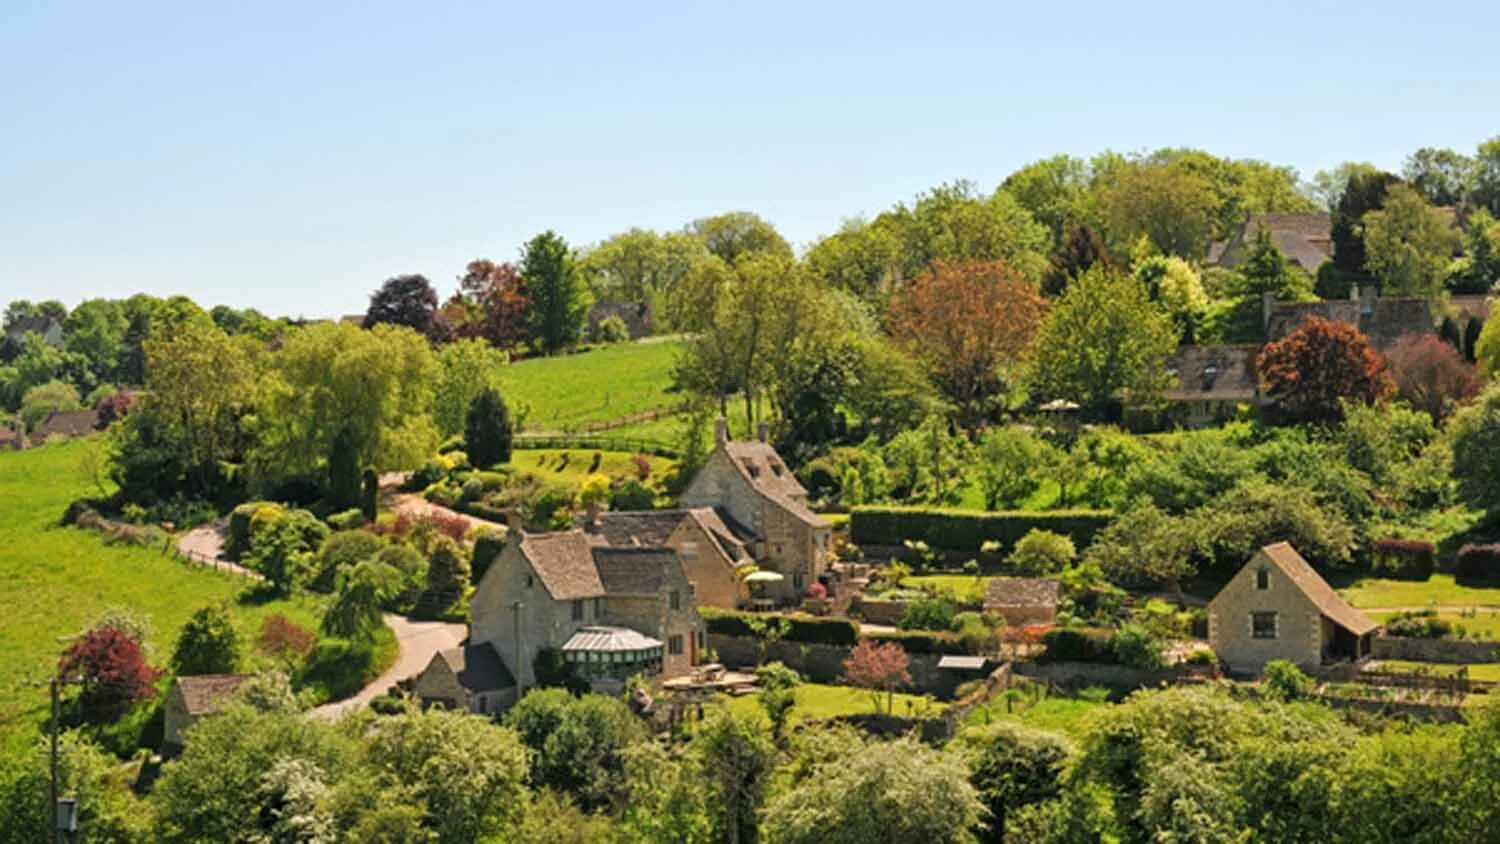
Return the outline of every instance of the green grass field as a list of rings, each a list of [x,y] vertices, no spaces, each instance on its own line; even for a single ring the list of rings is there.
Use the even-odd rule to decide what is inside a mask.
[[[671,373],[681,341],[669,339],[652,340],[594,348],[574,354],[520,361],[501,370],[501,384],[509,401],[530,407],[525,427],[528,432],[557,432],[575,430],[587,424],[621,420],[652,410],[673,410],[679,403],[679,396],[669,392]],[[660,420],[664,430],[677,420]],[[632,429],[628,436],[647,436]]]
[[[1428,605],[1474,607],[1500,607],[1500,587],[1486,586],[1468,586],[1457,583],[1451,574],[1434,574],[1424,581],[1371,578],[1362,578],[1338,590],[1356,608],[1378,608],[1423,607]]]
[[[105,545],[95,533],[57,526],[59,518],[70,501],[97,492],[82,470],[86,456],[100,445],[96,440],[83,440],[0,454],[0,614],[0,742],[0,759],[24,746],[39,730],[47,709],[46,689],[20,685],[24,681],[45,679],[52,673],[67,638],[80,632],[110,606],[124,607],[150,617],[153,633],[149,643],[152,663],[160,667],[168,660],[180,628],[193,612],[207,604],[229,602],[243,636],[254,637],[266,615],[283,612],[297,623],[315,630],[321,610],[312,597],[248,605],[237,603],[245,581],[167,556],[156,549]]]
[[[936,575],[916,575],[904,578],[902,582],[904,587],[918,589],[931,588],[940,593],[948,593],[961,603],[982,603],[989,583],[995,577],[981,576],[977,577],[963,574],[940,574]]]
[[[1467,667],[1470,679],[1492,682],[1500,682],[1500,663],[1480,663],[1464,665],[1431,663],[1395,660],[1382,660],[1381,665],[1390,670],[1404,672],[1425,671],[1435,676],[1449,676],[1455,673],[1461,668]]]
[[[1463,627],[1470,638],[1488,640],[1500,640],[1500,610],[1477,610],[1471,615],[1452,612],[1439,612],[1437,618]],[[1367,614],[1378,621],[1384,622],[1397,615],[1397,611],[1373,611]]]
[[[873,694],[866,690],[848,686],[814,683],[805,683],[797,688],[796,702],[790,720],[794,724],[810,720],[824,720],[840,716],[875,713]],[[904,717],[926,714],[935,715],[947,708],[947,703],[905,693],[897,693],[894,697],[893,714]],[[729,706],[738,713],[763,713],[758,700],[758,694],[729,699]]]
[[[513,452],[510,466],[519,472],[535,474],[551,484],[576,488],[590,473],[598,472],[610,476],[636,477],[638,470],[632,453],[588,450],[584,449],[558,450],[540,450],[518,449]],[[648,454],[650,473],[648,481],[666,476],[677,466],[676,461]],[[596,455],[600,458],[597,464],[593,461]]]
[[[1074,694],[1048,693],[1044,692],[1040,700],[1033,701],[1026,689],[1015,689],[1010,698],[1001,693],[993,697],[982,706],[975,708],[965,719],[966,726],[981,726],[1000,721],[1012,721],[1034,728],[1074,735],[1081,733],[1086,716],[1100,708],[1108,705],[1108,691],[1101,688],[1085,688]]]

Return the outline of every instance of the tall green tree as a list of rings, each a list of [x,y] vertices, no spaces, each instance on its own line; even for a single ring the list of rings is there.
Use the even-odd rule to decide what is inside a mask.
[[[1184,166],[1133,161],[1121,167],[1096,188],[1095,201],[1104,221],[1109,241],[1117,253],[1124,253],[1144,234],[1159,253],[1195,260],[1201,257],[1213,233],[1218,202],[1211,183],[1202,175]]]
[[[580,266],[596,298],[610,301],[649,302],[670,291],[695,264],[707,258],[709,253],[702,237],[685,232],[670,232],[662,233],[640,228],[634,228],[609,238],[587,250],[580,260]]]
[[[1000,186],[1007,192],[1040,223],[1050,229],[1053,249],[1061,247],[1070,225],[1080,212],[1079,205],[1088,184],[1089,172],[1087,162],[1069,155],[1056,155],[1026,165],[1006,177]]]
[[[1485,141],[1478,146],[1474,161],[1471,201],[1474,206],[1486,209],[1493,215],[1500,217],[1500,135]]]
[[[528,316],[538,347],[547,354],[552,354],[576,344],[581,337],[589,305],[587,286],[577,266],[570,247],[562,237],[549,230],[533,238],[523,249],[521,271],[531,298],[531,305]]]
[[[771,223],[753,213],[744,211],[734,211],[695,220],[686,227],[687,232],[699,238],[710,254],[732,265],[742,257],[754,253],[766,253],[786,258],[792,257],[792,249]]]
[[[1331,215],[1331,235],[1334,266],[1351,279],[1361,282],[1369,278],[1363,231],[1363,223],[1366,214],[1383,206],[1388,190],[1400,180],[1388,173],[1360,168],[1351,171]]]
[[[1458,236],[1442,213],[1431,207],[1418,191],[1405,184],[1391,186],[1381,209],[1368,212],[1363,216],[1363,233],[1366,255],[1366,268],[1379,281],[1383,295],[1437,299],[1443,294],[1446,275],[1458,243]]]
[[[335,511],[343,511],[358,505],[361,468],[359,462],[358,443],[351,428],[346,426],[335,435],[331,445],[327,463],[328,502]]]
[[[707,777],[705,785],[711,796],[715,823],[722,840],[734,844],[753,844],[757,839],[757,820],[774,764],[775,750],[759,718],[735,713],[726,709],[719,712],[705,722],[693,742]]]
[[[125,312],[120,302],[106,299],[90,299],[81,303],[69,313],[64,325],[65,346],[68,351],[81,355],[86,359],[96,382],[103,383],[114,380],[118,371],[128,324]]]
[[[1054,253],[1042,281],[1042,290],[1046,295],[1055,297],[1060,295],[1072,281],[1082,273],[1097,264],[1108,266],[1111,259],[1106,245],[1096,230],[1086,222],[1080,222],[1070,227],[1065,239]]]
[[[1078,279],[1055,304],[1042,324],[1035,343],[1029,380],[1033,396],[1043,401],[1060,398],[1079,403],[1090,418],[1109,417],[1122,400],[1131,405],[1151,405],[1168,383],[1165,359],[1177,346],[1177,334],[1169,318],[1153,305],[1144,284],[1135,278],[1093,268]]]
[[[222,674],[233,673],[239,664],[240,644],[231,615],[225,606],[211,605],[198,609],[182,629],[171,659],[172,670],[179,675]]]
[[[471,402],[466,416],[465,433],[465,448],[472,464],[484,468],[511,461],[513,432],[508,409],[500,393],[492,387],[487,387],[479,392]]]
[[[1438,206],[1456,206],[1466,198],[1472,184],[1474,163],[1469,157],[1448,148],[1425,147],[1415,151],[1406,159],[1403,169],[1403,176],[1408,183],[1431,203]]]
[[[434,384],[433,416],[441,436],[450,437],[464,432],[468,412],[475,398],[486,389],[498,387],[501,369],[509,362],[506,355],[483,340],[470,338],[444,345],[437,353],[438,376]]]

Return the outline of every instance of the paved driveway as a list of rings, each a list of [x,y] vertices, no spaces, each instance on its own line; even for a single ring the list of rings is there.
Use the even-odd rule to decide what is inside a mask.
[[[384,693],[399,681],[421,673],[437,652],[460,645],[467,635],[467,625],[460,623],[433,621],[418,621],[394,614],[385,614],[385,623],[395,632],[400,652],[393,666],[352,697],[324,705],[313,710],[312,716],[328,720],[335,720],[343,714],[363,706]]]

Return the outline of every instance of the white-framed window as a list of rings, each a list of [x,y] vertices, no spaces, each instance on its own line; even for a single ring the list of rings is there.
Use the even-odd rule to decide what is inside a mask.
[[[669,606],[671,610],[679,610],[681,607],[681,593],[677,590],[672,590],[669,594]]]
[[[1279,634],[1278,614],[1273,611],[1251,612],[1251,636],[1255,639],[1277,639]]]
[[[804,586],[805,579],[803,574],[799,572],[794,574],[793,579],[794,587],[800,591]]]

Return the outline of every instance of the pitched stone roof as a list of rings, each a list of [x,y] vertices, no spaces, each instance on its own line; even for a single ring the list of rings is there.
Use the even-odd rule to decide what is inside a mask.
[[[98,421],[98,413],[93,410],[81,410],[77,411],[63,412],[54,411],[36,428],[35,435],[39,441],[53,435],[82,436],[92,433],[96,428]]]
[[[1258,347],[1251,345],[1221,345],[1207,346],[1183,345],[1167,361],[1168,372],[1177,378],[1177,385],[1167,390],[1164,396],[1169,400],[1177,401],[1198,400],[1253,400],[1258,393],[1255,363]]]
[[[1232,268],[1239,265],[1248,256],[1258,230],[1264,227],[1277,247],[1291,261],[1299,265],[1307,272],[1312,272],[1332,255],[1330,214],[1324,213],[1291,214],[1284,213],[1254,215],[1237,229],[1227,242],[1210,244],[1205,263]]]
[[[676,580],[671,577],[673,566],[681,571],[681,562],[676,552],[669,548],[624,548],[597,546],[592,549],[593,560],[606,595],[622,597],[656,596]]]
[[[801,521],[815,527],[828,527],[828,523],[811,511],[805,504],[807,492],[771,445],[761,440],[729,441],[720,444],[735,467],[757,493]]]
[[[582,531],[572,530],[561,532],[523,535],[520,545],[521,552],[531,564],[547,590],[555,600],[572,600],[603,596],[605,592],[592,556],[590,542]]]
[[[1260,554],[1271,561],[1279,570],[1307,596],[1323,615],[1356,636],[1364,635],[1378,628],[1379,624],[1354,608],[1342,599],[1296,550],[1289,542],[1279,542],[1262,548]]]
[[[516,682],[503,661],[489,642],[470,644],[440,651],[438,655],[454,673],[460,685],[469,692],[483,692],[516,687]]]
[[[1279,340],[1296,330],[1310,317],[1317,316],[1328,320],[1344,322],[1355,326],[1368,337],[1376,349],[1389,349],[1402,335],[1433,333],[1433,322],[1431,308],[1427,300],[1418,298],[1379,298],[1368,296],[1361,299],[1326,300],[1315,302],[1277,303],[1272,307],[1267,327],[1268,340]]]
[[[197,716],[215,713],[236,690],[253,675],[246,674],[221,674],[219,675],[190,675],[177,677],[175,682],[181,692],[188,715]]]
[[[1056,607],[1060,594],[1059,582],[1051,579],[1035,578],[994,578],[988,585],[984,602],[985,609],[993,609],[1015,607]]]
[[[711,507],[644,511],[608,511],[600,513],[595,523],[584,527],[596,543],[616,547],[664,547],[672,534],[687,519],[693,520],[714,539],[721,552],[730,559],[737,559],[743,555],[744,542],[751,537],[741,535],[723,516]]]

